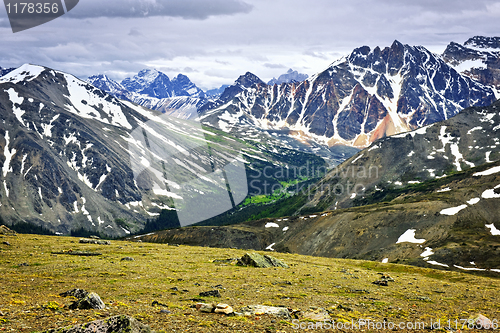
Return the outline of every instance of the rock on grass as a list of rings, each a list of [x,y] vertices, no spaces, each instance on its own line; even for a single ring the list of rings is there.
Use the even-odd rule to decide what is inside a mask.
[[[63,328],[51,329],[38,333],[88,333],[101,332],[124,333],[155,333],[149,327],[137,321],[135,318],[124,315],[112,317],[103,320],[99,320],[80,325],[71,326]]]
[[[281,267],[286,268],[290,267],[286,263],[281,260],[274,257],[268,255],[264,255],[264,256],[254,252],[255,253],[246,253],[242,258],[238,260],[238,265],[243,266],[249,266],[262,268],[277,267]]]
[[[103,301],[102,301],[97,293],[91,292],[83,298],[78,300],[70,305],[69,308],[72,309],[105,309],[105,305]]]

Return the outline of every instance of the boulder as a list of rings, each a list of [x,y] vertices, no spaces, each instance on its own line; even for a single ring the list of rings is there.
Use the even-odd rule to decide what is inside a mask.
[[[228,315],[233,313],[234,311],[232,307],[227,304],[220,303],[216,305],[216,307],[214,311],[216,313],[222,313]]]
[[[268,255],[264,255],[264,259],[265,258],[273,265],[271,266],[276,267],[289,268],[289,267],[286,263],[281,260],[274,257]]]
[[[38,333],[92,333],[97,332],[128,333],[155,333],[149,327],[141,323],[134,318],[124,315],[112,317],[102,320],[98,320],[84,324],[55,329],[51,329]]]
[[[210,313],[214,312],[216,307],[212,304],[202,303],[197,303],[196,305],[196,309],[201,312]]]
[[[249,316],[258,315],[263,315],[265,314],[280,317],[287,319],[290,319],[290,313],[288,309],[284,307],[276,307],[260,305],[250,305],[241,309],[241,312],[245,315]]]
[[[318,309],[314,310],[310,309],[312,310],[307,311],[302,314],[302,318],[304,319],[308,319],[317,322],[322,321],[322,322],[331,320],[331,318],[329,314],[326,310],[322,309]]]
[[[475,326],[475,327],[483,329],[494,329],[493,323],[490,319],[485,316],[481,314],[477,314],[475,315],[470,317],[469,319],[474,322]]]
[[[247,253],[240,259],[239,259],[237,264],[241,266],[249,266],[263,268],[275,267],[279,267],[288,268],[289,266],[281,260],[274,257],[268,255],[264,255],[264,256],[254,252],[255,253]]]
[[[97,293],[92,292],[85,296],[84,298],[80,299],[73,303],[68,307],[71,309],[105,309],[106,307],[103,301],[102,301]]]

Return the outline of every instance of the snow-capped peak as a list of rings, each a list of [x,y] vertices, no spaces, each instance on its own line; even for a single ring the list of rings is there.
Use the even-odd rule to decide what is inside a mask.
[[[5,75],[0,78],[0,83],[4,83],[8,82],[13,83],[17,83],[23,81],[31,81],[37,78],[46,68],[42,66],[35,65],[27,63]]]

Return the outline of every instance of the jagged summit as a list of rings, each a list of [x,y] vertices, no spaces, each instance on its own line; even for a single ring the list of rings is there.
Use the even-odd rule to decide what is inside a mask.
[[[484,85],[492,88],[495,93],[496,99],[500,98],[500,37],[489,37],[477,36],[468,40],[463,44],[452,42],[448,45],[442,56],[447,63],[462,74]]]
[[[87,81],[95,87],[107,92],[111,94],[120,99],[129,100],[129,94],[128,90],[124,88],[121,84],[111,79],[105,74],[99,74],[88,77]]]
[[[180,118],[186,119],[194,117],[197,113],[191,109],[196,109],[206,103],[204,92],[193,83],[186,75],[178,74],[174,79],[170,80],[167,75],[156,70],[148,69],[143,69],[135,76],[125,79],[119,83],[102,74],[90,76],[87,81],[96,87],[105,91],[123,100],[128,100],[145,107],[176,115]]]
[[[131,92],[148,95],[148,96],[158,98],[163,98],[172,97],[172,89],[173,91],[172,83],[167,75],[156,70],[148,69],[143,69],[136,75],[131,78],[127,78],[122,81],[121,84],[124,88]]]
[[[301,82],[307,79],[309,75],[305,74],[302,74],[297,71],[290,68],[287,72],[287,73],[281,75],[277,78],[278,79],[274,78],[268,82],[268,85],[280,84],[284,83],[297,82]]]
[[[254,74],[250,72],[246,72],[245,74],[240,76],[235,82],[237,84],[245,88],[249,88],[255,84],[265,84],[261,79]]]

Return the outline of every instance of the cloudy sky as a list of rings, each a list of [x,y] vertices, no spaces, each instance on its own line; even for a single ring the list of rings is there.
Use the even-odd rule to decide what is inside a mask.
[[[409,45],[422,45],[434,52],[441,53],[450,41],[462,42],[475,35],[500,36],[500,0],[348,0],[94,0],[80,0],[79,4],[67,14],[46,24],[14,34],[10,27],[5,7],[0,9],[0,67],[15,67],[28,62],[66,71],[84,79],[93,74],[104,73],[116,80],[132,76],[143,68],[156,68],[172,78],[179,73],[187,74],[201,89],[208,89],[231,83],[240,75],[250,71],[266,81],[285,72],[289,67],[310,75],[325,68],[332,62],[361,45],[389,47],[395,39]]]

